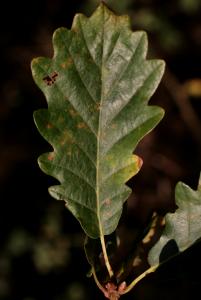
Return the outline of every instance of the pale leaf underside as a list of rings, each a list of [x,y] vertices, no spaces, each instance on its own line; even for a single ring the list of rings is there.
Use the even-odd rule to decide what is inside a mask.
[[[165,228],[162,235],[159,240],[150,251],[148,257],[150,265],[154,266],[164,262],[161,259],[161,255],[165,250],[165,246],[167,249],[169,244],[174,241],[174,244],[178,250],[178,253],[184,251],[192,245],[199,239],[201,238],[201,190],[199,185],[197,191],[193,190],[182,182],[179,182],[176,187],[175,198],[176,196],[176,203],[178,207],[175,213],[168,213],[165,218]],[[166,255],[165,259],[168,260],[171,256]]]

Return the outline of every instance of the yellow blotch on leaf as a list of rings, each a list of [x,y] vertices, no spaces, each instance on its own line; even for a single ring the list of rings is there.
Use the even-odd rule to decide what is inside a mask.
[[[78,114],[73,108],[69,110],[70,115],[73,117],[77,116]]]
[[[73,61],[71,57],[69,57],[66,61],[61,64],[61,66],[63,69],[67,69],[69,66],[73,64]]]
[[[66,132],[65,130],[60,141],[60,145],[69,144],[73,144],[74,140],[73,136],[72,136],[71,132],[70,132],[66,130]]]

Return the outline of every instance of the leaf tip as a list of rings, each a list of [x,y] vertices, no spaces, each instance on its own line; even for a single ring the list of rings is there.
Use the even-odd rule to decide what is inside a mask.
[[[56,29],[53,34],[53,39],[59,34],[65,32],[63,33],[68,32],[68,29],[64,27],[60,27]]]
[[[52,186],[48,188],[48,191],[49,193],[54,199],[59,200],[65,200],[63,196],[61,190],[61,186],[59,185],[55,185],[57,186]]]
[[[165,115],[165,110],[164,109],[160,107],[160,117],[162,120]]]
[[[114,13],[110,7],[108,6],[106,1],[105,0],[101,0],[99,5],[95,11],[94,14],[98,13],[102,14],[106,13],[107,14],[114,14]]]
[[[41,65],[42,60],[46,59],[48,58],[42,57],[35,57],[37,58],[33,58],[31,62],[31,69],[32,71],[36,69],[34,68],[39,65],[40,63]]]
[[[53,43],[53,45],[58,42],[56,41],[60,38],[61,34],[66,34],[64,33],[68,32],[68,29],[64,27],[60,27],[56,29],[53,33],[52,39]]]
[[[108,8],[108,7],[105,0],[101,0],[99,6],[97,7],[103,9]]]
[[[166,64],[164,60],[160,59],[159,61],[159,65],[161,72],[162,76],[164,74],[165,70]]]

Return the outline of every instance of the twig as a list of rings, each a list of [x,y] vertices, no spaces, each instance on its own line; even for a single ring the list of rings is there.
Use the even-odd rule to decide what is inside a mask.
[[[151,267],[141,274],[129,284],[127,288],[121,293],[122,295],[127,293],[140,281],[149,274],[153,272],[155,272],[155,271],[158,267],[158,265],[154,266]]]

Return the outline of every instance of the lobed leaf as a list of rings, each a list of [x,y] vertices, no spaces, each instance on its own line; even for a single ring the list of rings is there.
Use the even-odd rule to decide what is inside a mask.
[[[35,122],[41,134],[53,146],[53,151],[40,156],[39,165],[45,173],[58,179],[60,185],[50,187],[49,192],[54,198],[66,201],[66,206],[78,220],[88,236],[92,238],[111,234],[116,228],[122,212],[122,207],[130,192],[130,188],[124,184],[139,171],[142,163],[141,159],[132,153],[140,139],[152,129],[161,119],[163,115],[163,109],[147,105],[149,99],[152,95],[160,82],[164,69],[164,62],[160,60],[146,60],[147,48],[147,38],[145,32],[131,32],[128,16],[116,16],[103,4],[101,4],[89,19],[80,13],[75,16],[71,31],[60,27],[53,35],[54,56],[52,59],[46,58],[37,58],[32,61],[32,71],[35,82],[47,97],[48,109],[37,110],[34,115]]]
[[[159,240],[150,251],[148,259],[151,266],[157,265],[170,258],[174,255],[187,249],[199,239],[201,238],[201,189],[199,184],[197,192],[193,190],[183,183],[179,182],[176,187],[175,195],[178,208],[175,213],[168,213],[165,218],[165,222],[166,224],[162,235]]]

